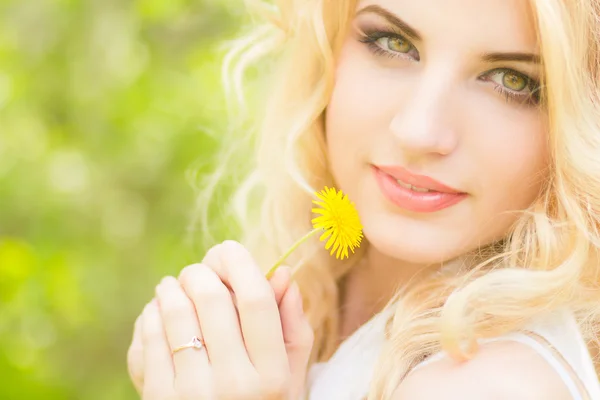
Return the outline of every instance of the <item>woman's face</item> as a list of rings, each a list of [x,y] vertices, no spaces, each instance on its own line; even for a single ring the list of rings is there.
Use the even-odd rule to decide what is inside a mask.
[[[356,204],[364,226],[365,235],[373,247],[388,256],[416,263],[434,263],[452,259],[503,237],[524,209],[536,198],[547,175],[547,152],[545,114],[538,104],[541,69],[532,12],[524,0],[367,0],[359,2],[353,26],[342,49],[337,68],[335,89],[326,116],[328,149],[332,171],[338,185]]]

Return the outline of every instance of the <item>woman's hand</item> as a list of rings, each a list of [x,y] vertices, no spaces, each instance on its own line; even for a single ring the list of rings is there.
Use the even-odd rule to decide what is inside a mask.
[[[313,332],[302,310],[301,296],[295,283],[290,286],[289,270],[283,267],[268,281],[257,266],[248,251],[237,242],[228,241],[212,248],[201,263],[186,267],[181,273],[178,280],[172,277],[164,278],[156,289],[156,298],[147,305],[135,324],[134,335],[128,354],[128,364],[132,381],[144,400],[223,399],[239,400],[246,399],[298,399],[303,393],[307,365],[313,342]],[[202,338],[206,346],[201,349],[190,348],[172,353],[174,349],[189,342],[195,336]]]

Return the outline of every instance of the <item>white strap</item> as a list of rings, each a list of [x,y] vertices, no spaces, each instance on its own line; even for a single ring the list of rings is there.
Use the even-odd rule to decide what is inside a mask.
[[[549,342],[543,340],[541,336],[536,335],[532,332],[526,333],[513,333],[497,338],[481,340],[479,345],[484,345],[488,343],[507,341],[515,341],[527,345],[542,357],[556,372],[567,387],[571,395],[573,400],[591,400],[586,387],[571,366]],[[410,373],[445,357],[445,353],[436,353],[417,365]]]

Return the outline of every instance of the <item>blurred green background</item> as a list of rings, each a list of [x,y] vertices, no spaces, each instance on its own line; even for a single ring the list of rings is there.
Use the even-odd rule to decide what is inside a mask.
[[[164,274],[175,274],[202,254],[201,237],[188,238],[196,195],[191,184],[214,169],[221,134],[226,125],[220,71],[224,40],[235,37],[245,19],[240,1],[205,0],[0,0],[0,399],[137,399],[126,373],[126,353],[135,317],[152,297],[154,286]],[[216,211],[210,222],[216,228],[226,227],[226,218]]]

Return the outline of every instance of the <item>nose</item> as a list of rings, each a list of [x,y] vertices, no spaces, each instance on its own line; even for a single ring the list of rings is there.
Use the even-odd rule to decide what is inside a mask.
[[[432,70],[421,75],[413,87],[401,95],[408,97],[396,111],[392,119],[389,127],[399,148],[407,159],[414,159],[429,155],[447,155],[453,152],[458,145],[458,136],[454,125],[452,116],[453,112],[452,95],[454,91],[453,84],[453,79],[447,71],[436,71]]]

